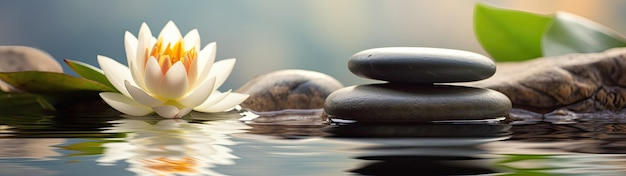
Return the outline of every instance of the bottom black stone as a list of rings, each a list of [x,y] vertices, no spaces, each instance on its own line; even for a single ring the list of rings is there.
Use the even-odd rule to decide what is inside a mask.
[[[510,101],[507,96],[497,91],[481,88],[447,85],[419,85],[386,83],[384,84],[373,84],[353,86],[340,89],[329,95],[325,101],[324,110],[331,118],[336,117],[346,120],[353,120],[362,122],[371,121],[400,122],[419,122],[445,120],[471,120],[490,119],[508,116],[512,106]]]

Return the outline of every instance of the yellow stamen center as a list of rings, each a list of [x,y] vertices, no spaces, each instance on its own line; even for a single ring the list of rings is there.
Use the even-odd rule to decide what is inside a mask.
[[[172,43],[167,43],[167,46],[163,47],[163,39],[159,38],[153,47],[149,56],[152,56],[156,58],[161,68],[164,75],[167,72],[171,66],[180,61],[184,66],[188,73],[190,67],[192,63],[197,57],[197,52],[195,47],[185,51],[184,40],[180,38],[172,47]]]

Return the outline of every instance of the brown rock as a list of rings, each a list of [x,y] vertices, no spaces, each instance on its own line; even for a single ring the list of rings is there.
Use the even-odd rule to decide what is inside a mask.
[[[482,81],[464,84],[492,89],[502,92],[510,98],[514,107],[544,113],[559,109],[578,112],[618,111],[626,108],[626,48],[616,48],[600,53],[572,54],[561,56],[541,58],[519,63],[498,63],[495,76]]]
[[[280,70],[256,77],[245,84],[235,92],[250,94],[249,98],[241,104],[242,107],[248,109],[259,112],[283,110],[286,109],[318,109],[323,108],[324,101],[327,96],[334,91],[343,87],[342,84],[332,77],[322,73],[304,70]]]
[[[58,72],[63,72],[61,65],[51,56],[47,53],[38,49],[30,47],[24,46],[0,46],[0,72],[7,72],[30,71],[35,71]],[[19,92],[19,90],[1,81],[0,82],[0,90],[7,92]]]

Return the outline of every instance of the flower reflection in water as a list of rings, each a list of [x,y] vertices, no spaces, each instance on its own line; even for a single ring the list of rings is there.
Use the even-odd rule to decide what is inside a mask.
[[[113,133],[126,133],[126,137],[120,140],[122,142],[112,142],[104,144],[105,150],[103,156],[97,160],[102,165],[113,165],[118,161],[123,160],[130,164],[128,170],[134,172],[139,175],[224,175],[209,169],[218,165],[230,165],[236,163],[232,160],[239,158],[232,154],[232,150],[225,146],[237,144],[230,140],[228,134],[239,133],[250,127],[235,121],[211,121],[200,123],[191,123],[181,119],[171,119],[161,120],[155,123],[151,123],[150,120],[134,119],[123,119],[114,121],[115,125],[105,130],[104,132]]]

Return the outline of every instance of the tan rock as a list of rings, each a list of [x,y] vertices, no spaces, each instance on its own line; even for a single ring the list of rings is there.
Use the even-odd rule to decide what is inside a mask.
[[[462,84],[493,89],[501,92],[509,97],[514,107],[544,113],[556,110],[566,110],[578,113],[585,112],[612,111],[620,111],[626,107],[626,48],[616,48],[600,53],[572,54],[561,56],[540,58],[528,61],[516,63],[498,63],[495,75],[487,80]]]
[[[327,96],[334,91],[343,87],[343,85],[331,76],[321,73],[312,71],[291,69],[293,70],[281,70],[265,74],[252,79],[235,92],[250,94],[249,98],[240,105],[244,108],[260,112],[281,110],[288,109],[318,109],[323,108],[324,101]]]
[[[31,71],[62,72],[63,72],[61,65],[49,54],[41,50],[35,48],[24,46],[0,46],[0,72],[8,72]],[[5,83],[0,80],[0,90],[7,92],[18,92],[21,91]]]

